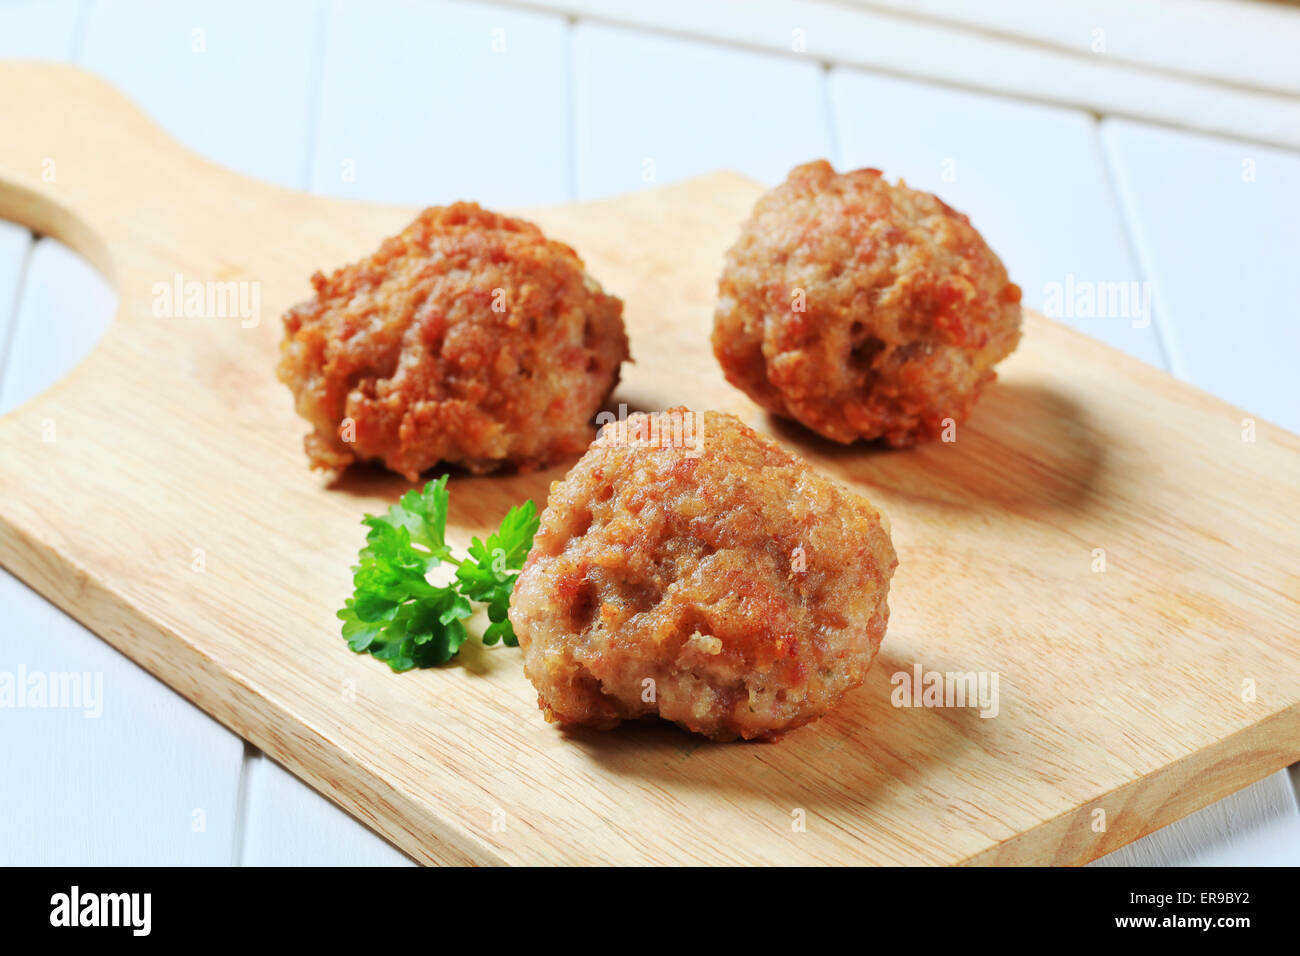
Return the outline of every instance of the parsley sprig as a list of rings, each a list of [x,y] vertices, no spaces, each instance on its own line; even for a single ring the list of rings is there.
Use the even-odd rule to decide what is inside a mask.
[[[481,637],[484,644],[518,645],[507,615],[511,593],[539,525],[533,501],[512,508],[496,531],[483,540],[473,537],[466,559],[455,558],[445,540],[448,499],[446,474],[420,491],[410,490],[384,515],[366,515],[362,522],[370,529],[354,570],[354,592],[337,615],[343,621],[342,632],[353,652],[368,652],[397,671],[440,664],[452,659],[469,636],[464,621],[473,614],[473,603],[486,604],[490,623]],[[443,587],[428,580],[429,572],[443,564],[455,566],[454,579]]]

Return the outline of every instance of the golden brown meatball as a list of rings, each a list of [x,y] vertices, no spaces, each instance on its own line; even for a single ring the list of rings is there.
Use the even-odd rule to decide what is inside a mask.
[[[314,297],[287,312],[278,375],[294,392],[297,410],[314,428],[304,442],[313,468],[340,469],[355,461],[376,460],[411,479],[440,462],[457,463],[474,472],[487,472],[507,463],[527,471],[584,449],[593,436],[592,418],[615,386],[628,351],[620,300],[603,292],[570,246],[547,239],[533,223],[487,211],[472,202],[425,209],[402,233],[386,240],[374,254],[329,276],[313,275]]]
[[[861,169],[840,175],[824,160],[794,168],[786,182],[762,196],[726,258],[715,315],[713,348],[728,380],[773,414],[794,419],[823,436],[842,443],[883,437],[895,447],[938,436],[947,420],[965,421],[982,388],[996,377],[992,367],[1015,349],[1021,333],[1020,290],[966,217],[930,194],[887,183],[876,169]]]
[[[609,424],[565,478],[553,484],[532,552],[515,586],[509,613],[523,651],[525,672],[539,692],[539,704],[550,721],[610,727],[625,719],[656,715],[716,739],[775,737],[821,716],[862,680],[881,643],[888,619],[887,592],[897,561],[887,528],[872,504],[812,471],[804,462],[727,414],[677,409],[655,415],[633,414],[624,427]]]

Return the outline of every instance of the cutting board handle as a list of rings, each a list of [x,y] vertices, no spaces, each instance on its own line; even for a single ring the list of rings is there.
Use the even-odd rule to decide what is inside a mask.
[[[118,90],[94,75],[69,66],[32,62],[0,62],[0,216],[58,239],[87,258],[118,291],[117,316],[90,361],[108,345],[140,351],[148,338],[196,374],[222,360],[230,369],[251,361],[263,379],[274,383],[274,375],[260,367],[268,344],[279,336],[275,317],[294,302],[311,294],[309,278],[315,269],[335,264],[340,237],[350,237],[360,254],[409,220],[411,210],[320,197],[258,181],[208,161],[175,142]],[[170,311],[163,292],[195,286],[206,288],[242,283],[258,293],[257,319],[182,315],[178,295],[171,295]]]
[[[0,128],[7,133],[0,145],[0,217],[27,226],[40,234],[53,236],[81,253],[115,286],[119,281],[114,246],[130,240],[143,208],[148,210],[148,228],[156,234],[162,222],[173,222],[183,209],[150,201],[172,192],[175,183],[192,178],[189,168],[200,161],[169,138],[121,93],[92,74],[69,66],[35,62],[0,62]]]

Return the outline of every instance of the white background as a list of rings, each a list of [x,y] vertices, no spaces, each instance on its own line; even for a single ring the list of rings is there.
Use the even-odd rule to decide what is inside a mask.
[[[939,194],[972,217],[1037,309],[1050,283],[1149,281],[1155,321],[1141,329],[1128,319],[1070,319],[1076,327],[1293,431],[1300,431],[1300,83],[1300,12],[1273,4],[1226,0],[965,4],[952,0],[839,0],[835,2],[541,2],[499,6],[464,2],[0,0],[0,56],[72,61],[115,82],[182,143],[232,168],[276,183],[320,193],[422,205],[470,197],[492,206],[597,198],[728,166],[773,183],[798,162],[825,155],[840,167],[870,165]],[[0,669],[102,671],[106,706],[99,720],[71,711],[0,711],[0,863],[407,863],[406,858],[16,581],[0,571]],[[116,296],[82,261],[55,242],[0,222],[0,412],[45,389],[89,350],[110,319]],[[1285,770],[1109,857],[1103,862],[1300,863],[1300,808]]]

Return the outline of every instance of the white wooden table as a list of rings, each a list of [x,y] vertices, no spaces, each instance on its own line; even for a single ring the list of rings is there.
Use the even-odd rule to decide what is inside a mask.
[[[459,2],[196,0],[0,0],[0,56],[72,61],[117,83],[176,138],[222,164],[280,184],[322,193],[424,205],[471,197],[493,206],[595,198],[728,166],[773,183],[799,161],[825,155],[839,166],[872,165],[939,194],[972,217],[1023,287],[1028,305],[1043,309],[1054,283],[1150,282],[1155,319],[1064,317],[1064,321],[1292,430],[1300,432],[1300,178],[1300,78],[1300,12],[1276,7],[1221,20],[1228,0],[1149,2],[1136,20],[1129,4],[1069,2],[1046,17],[1031,3],[962,6],[953,0],[717,3],[541,2],[499,6]],[[82,671],[103,674],[102,712],[0,709],[0,863],[403,864],[407,858],[2,571],[0,575],[0,670]],[[89,350],[110,319],[116,297],[103,280],[60,244],[0,222],[0,412],[47,388]],[[1104,859],[1103,863],[1300,863],[1300,817],[1292,767]]]

